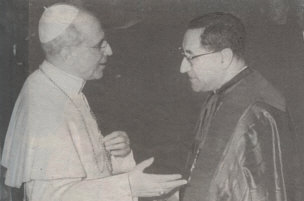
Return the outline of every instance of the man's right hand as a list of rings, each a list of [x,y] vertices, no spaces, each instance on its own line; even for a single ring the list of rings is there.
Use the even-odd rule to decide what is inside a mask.
[[[165,175],[155,174],[147,174],[143,172],[144,169],[148,167],[153,163],[154,159],[150,157],[150,159],[144,161],[137,165],[129,174],[130,185],[131,187],[132,192],[132,196],[137,197],[148,197],[161,196],[161,195],[169,193],[173,189],[186,184],[188,182],[187,181],[180,178],[183,177],[179,174],[169,174]]]

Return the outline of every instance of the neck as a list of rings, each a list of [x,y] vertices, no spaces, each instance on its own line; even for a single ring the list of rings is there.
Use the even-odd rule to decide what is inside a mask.
[[[246,66],[246,64],[244,60],[242,59],[238,59],[234,58],[231,63],[231,64],[227,69],[227,71],[223,79],[223,84],[221,85],[223,85],[229,81],[242,71]]]
[[[66,73],[71,75],[82,79],[82,78],[77,75],[73,70],[73,67],[67,64],[60,58],[55,56],[53,57],[47,56],[46,59],[46,61],[50,63],[57,68],[58,68]]]

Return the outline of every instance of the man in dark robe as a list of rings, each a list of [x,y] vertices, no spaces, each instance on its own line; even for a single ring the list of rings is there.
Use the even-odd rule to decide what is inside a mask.
[[[188,185],[180,192],[180,199],[187,201],[289,201],[301,199],[298,192],[302,192],[296,181],[300,177],[297,155],[296,137],[293,133],[293,128],[290,121],[284,97],[266,80],[256,71],[247,66],[244,58],[246,33],[242,22],[231,14],[219,13],[211,13],[195,19],[191,21],[185,34],[182,46],[182,53],[184,57],[180,69],[181,73],[188,73],[193,91],[200,92],[208,92],[209,95],[203,105],[196,129],[196,134],[186,163],[185,176],[189,181]]]

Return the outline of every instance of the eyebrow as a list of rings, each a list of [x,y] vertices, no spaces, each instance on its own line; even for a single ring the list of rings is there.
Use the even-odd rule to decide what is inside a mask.
[[[100,47],[101,45],[105,40],[105,38],[101,39],[94,47]]]

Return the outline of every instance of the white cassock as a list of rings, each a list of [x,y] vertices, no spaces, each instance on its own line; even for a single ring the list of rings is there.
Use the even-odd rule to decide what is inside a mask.
[[[64,72],[44,60],[40,68],[30,75],[23,87],[16,102],[6,137],[1,164],[7,169],[5,185],[19,188],[24,182],[28,201],[131,201],[132,197],[127,172],[131,170],[135,164],[132,152],[124,158],[111,157],[114,176],[112,175],[108,158],[101,142],[102,136],[85,97],[82,91],[85,81]],[[75,129],[70,129],[72,124]]]

